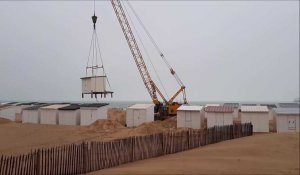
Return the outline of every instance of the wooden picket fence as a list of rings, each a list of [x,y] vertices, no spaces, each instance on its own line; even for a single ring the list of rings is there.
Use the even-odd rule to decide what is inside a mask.
[[[84,142],[80,144],[73,144],[50,148],[38,149],[26,155],[10,156],[0,156],[0,175],[49,175],[64,174],[68,175],[73,174],[81,174],[116,166],[126,163],[149,158],[170,154],[211,144],[226,140],[249,136],[253,134],[252,129],[253,127],[251,123],[245,124],[238,124],[208,128],[209,129],[179,131],[175,132],[161,133],[144,136],[138,136],[119,139],[110,141],[88,142]]]

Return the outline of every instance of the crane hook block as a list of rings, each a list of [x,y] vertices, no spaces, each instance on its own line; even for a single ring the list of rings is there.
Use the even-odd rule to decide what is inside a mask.
[[[95,30],[95,25],[97,21],[97,15],[96,17],[94,12],[94,15],[92,16],[93,26],[94,24],[94,28]]]

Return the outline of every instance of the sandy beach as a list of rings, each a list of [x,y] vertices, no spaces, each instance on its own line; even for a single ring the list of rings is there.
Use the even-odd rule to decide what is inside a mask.
[[[151,159],[130,163],[113,168],[102,170],[96,172],[90,173],[91,175],[110,174],[174,174],[204,174],[208,175],[223,174],[266,174],[273,175],[280,174],[285,175],[290,174],[299,175],[299,133],[285,134],[269,133],[271,134],[257,134],[253,136],[226,141],[179,153]]]

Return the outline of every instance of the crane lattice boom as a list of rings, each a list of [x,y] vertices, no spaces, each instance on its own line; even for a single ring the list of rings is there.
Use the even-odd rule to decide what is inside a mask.
[[[123,32],[126,38],[128,44],[137,66],[140,74],[147,89],[147,90],[151,97],[153,102],[158,105],[159,101],[156,94],[157,91],[164,101],[164,102],[168,102],[160,91],[152,80],[144,61],[144,60],[140,51],[137,43],[130,26],[123,9],[120,1],[118,0],[111,0],[111,2],[119,22],[121,26]]]

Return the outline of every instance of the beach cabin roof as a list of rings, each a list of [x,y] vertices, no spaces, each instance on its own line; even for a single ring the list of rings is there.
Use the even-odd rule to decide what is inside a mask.
[[[279,105],[278,103],[279,107],[284,108],[299,108],[300,107],[298,103],[279,103]]]
[[[2,104],[1,106],[0,104],[0,109],[10,107],[12,105],[6,104]]]
[[[234,108],[229,106],[207,106],[209,107],[205,107],[204,111],[206,112],[219,113],[232,113],[234,112]]]
[[[36,105],[25,108],[22,110],[37,110],[42,107],[48,106],[51,104],[43,104],[39,105]]]
[[[267,106],[269,108],[277,108],[276,104],[260,104],[260,106]]]
[[[238,108],[239,107],[239,103],[224,103],[223,106],[229,106],[234,108]]]
[[[155,104],[135,104],[127,108],[138,109],[145,109],[151,107],[155,106],[153,105]]]
[[[201,111],[203,107],[204,106],[189,106],[184,105],[180,106],[177,110],[178,111]]]
[[[220,106],[220,104],[206,104],[205,107],[212,106]]]
[[[61,108],[58,109],[60,110],[75,110],[80,109],[80,105],[76,104],[72,104]]]
[[[299,115],[300,113],[300,108],[276,108],[275,107],[274,112],[279,115],[283,114],[290,115]]]
[[[69,105],[67,104],[56,104],[52,105],[41,107],[41,109],[58,109]]]
[[[268,106],[241,106],[241,112],[267,112],[269,111],[267,107]]]
[[[80,107],[97,107],[97,108],[109,105],[108,103],[84,103],[86,104],[81,104]]]

